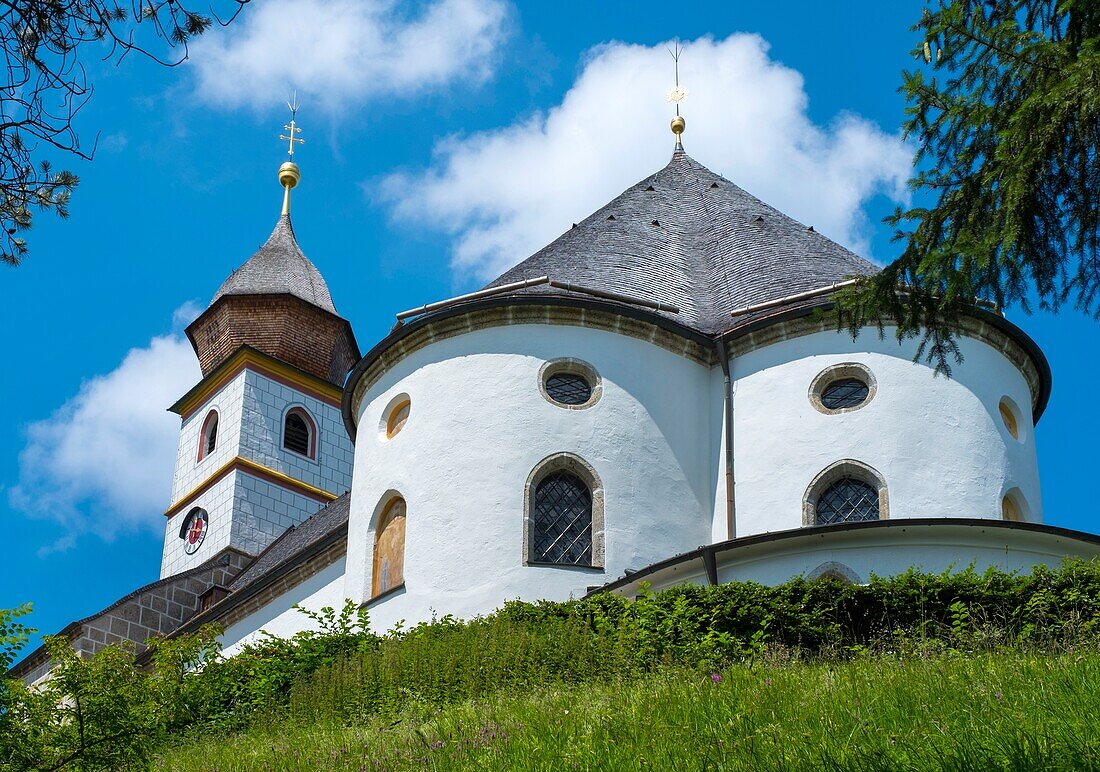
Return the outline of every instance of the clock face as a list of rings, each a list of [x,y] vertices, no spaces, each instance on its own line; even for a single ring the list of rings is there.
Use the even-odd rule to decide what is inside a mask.
[[[192,554],[198,550],[205,536],[208,529],[208,517],[206,511],[201,509],[197,509],[191,515],[184,535],[185,543],[184,549],[186,554]]]

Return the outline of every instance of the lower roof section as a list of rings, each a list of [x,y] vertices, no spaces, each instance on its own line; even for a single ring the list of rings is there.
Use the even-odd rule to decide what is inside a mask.
[[[933,573],[962,570],[972,565],[977,571],[990,567],[1026,573],[1038,565],[1058,566],[1066,558],[1100,559],[1100,535],[1040,524],[971,518],[905,518],[792,529],[748,536],[704,546],[650,565],[590,591],[589,595],[605,591],[633,597],[646,588],[657,590],[683,584],[715,584],[737,581],[753,581],[772,586],[802,575],[810,579],[828,573],[861,584],[872,576],[892,576],[913,568]]]

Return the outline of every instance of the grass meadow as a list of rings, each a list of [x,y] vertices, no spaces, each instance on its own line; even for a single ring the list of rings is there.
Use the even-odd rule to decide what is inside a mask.
[[[1024,650],[900,657],[877,655],[839,661],[787,660],[774,654],[712,672],[669,665],[622,679],[503,689],[450,705],[409,693],[399,712],[350,721],[275,719],[257,722],[243,733],[194,736],[161,753],[155,768],[175,772],[270,770],[956,770],[1100,770],[1100,654],[1094,646],[1060,653],[1030,653]]]

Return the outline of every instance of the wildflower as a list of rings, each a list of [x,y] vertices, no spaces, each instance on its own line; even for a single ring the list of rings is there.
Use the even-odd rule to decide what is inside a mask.
[[[710,675],[710,678],[713,683],[720,683],[724,680],[721,674],[715,672]]]
[[[772,681],[770,678],[766,678],[764,682],[764,686],[768,686],[772,685]]]

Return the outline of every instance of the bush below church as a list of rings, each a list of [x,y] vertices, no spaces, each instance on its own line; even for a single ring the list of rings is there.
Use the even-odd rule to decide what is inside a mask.
[[[708,673],[738,661],[922,656],[932,652],[970,653],[1014,649],[1057,652],[1097,643],[1100,630],[1100,563],[1076,561],[1021,577],[996,571],[933,575],[915,572],[853,586],[831,579],[793,581],[773,588],[750,583],[680,587],[630,600],[607,594],[570,602],[508,603],[492,616],[464,622],[448,617],[379,635],[369,632],[367,614],[350,604],[340,611],[307,612],[313,629],[286,640],[268,636],[231,659],[218,656],[214,629],[156,645],[148,669],[141,669],[134,654],[111,646],[87,661],[70,654],[63,639],[50,642],[58,667],[42,689],[31,690],[9,681],[0,706],[0,767],[18,769],[147,767],[154,748],[197,732],[238,731],[257,724],[352,724],[375,721],[498,693],[517,693],[544,686],[624,683],[670,666]]]

